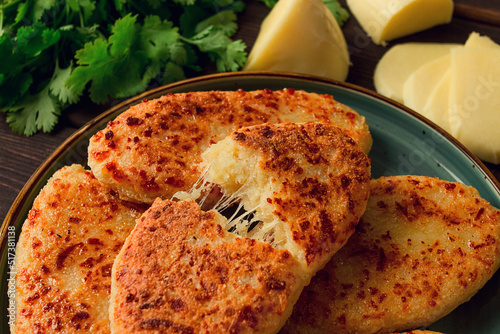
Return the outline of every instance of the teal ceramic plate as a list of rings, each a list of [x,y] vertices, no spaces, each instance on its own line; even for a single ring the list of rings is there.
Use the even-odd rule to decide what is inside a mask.
[[[10,229],[18,234],[34,199],[49,177],[60,167],[74,163],[85,164],[88,140],[95,132],[104,127],[107,122],[129,107],[145,99],[152,99],[167,93],[207,90],[235,90],[241,88],[245,90],[294,88],[314,92],[331,94],[339,101],[351,107],[366,117],[373,137],[373,148],[370,154],[373,178],[390,175],[411,174],[433,176],[452,181],[458,181],[475,187],[481,195],[495,206],[500,208],[500,185],[486,167],[454,139],[430,122],[405,107],[368,90],[348,84],[335,82],[319,78],[292,74],[265,72],[238,72],[199,77],[155,89],[119,104],[90,122],[67,140],[41,165],[22,190],[6,217],[1,229],[1,256],[0,332],[5,333],[8,327],[8,312],[7,283],[9,268],[9,258],[13,253],[13,234],[9,235]],[[500,308],[500,272],[472,299],[429,328],[447,333],[500,333],[500,318],[497,313]]]

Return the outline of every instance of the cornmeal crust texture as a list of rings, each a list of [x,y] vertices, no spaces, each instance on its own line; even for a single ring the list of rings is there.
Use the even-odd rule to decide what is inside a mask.
[[[289,89],[279,91],[263,90],[247,92],[242,90],[234,91],[216,91],[169,94],[157,99],[143,102],[130,108],[108,124],[106,128],[95,134],[90,140],[88,163],[96,177],[109,188],[119,193],[120,197],[124,199],[150,203],[157,197],[169,200],[175,192],[188,190],[199,177],[201,170],[198,165],[201,161],[200,154],[210,145],[224,138],[232,131],[241,127],[263,123],[300,122],[310,121],[331,123],[342,128],[350,136],[367,152],[371,149],[372,139],[364,118],[350,108],[336,101],[329,95],[322,95]]]
[[[500,211],[481,198],[477,191],[472,187],[428,177],[412,176],[381,177],[372,181],[370,199],[366,210],[355,232],[348,242],[314,278],[309,286],[305,288],[289,320],[283,329],[282,333],[389,333],[414,329],[427,326],[450,312],[462,303],[468,301],[492,276],[499,266]]]
[[[224,195],[211,211],[202,211],[194,200],[199,192],[193,190],[192,197],[179,202],[157,199],[149,210],[143,215],[115,261],[112,280],[111,318],[113,333],[151,332],[166,333],[275,333],[283,326],[303,288],[318,269],[322,267],[352,234],[368,202],[370,174],[370,161],[356,143],[339,128],[319,123],[285,123],[277,125],[265,124],[241,128],[203,153],[206,165],[200,185],[214,184],[221,189]],[[258,224],[251,229],[248,222],[240,216],[228,218],[217,212],[233,200],[255,217],[250,220]]]
[[[136,227],[117,258],[113,268],[113,282],[111,304],[112,333],[275,333],[284,323],[304,284],[299,275],[300,266],[287,250],[275,250],[269,244],[246,238],[237,238],[234,234],[224,231],[220,223],[225,219],[213,211],[205,212],[193,201],[172,202],[158,199],[139,221]]]
[[[322,268],[334,253],[343,246],[352,233],[366,207],[369,195],[370,171],[370,160],[349,136],[344,134],[340,128],[320,123],[283,123],[278,125],[264,124],[244,128],[234,131],[229,137],[210,147],[202,156],[209,167],[204,180],[217,184],[225,194],[238,197],[247,211],[255,211],[254,220],[262,222],[245,236],[269,242],[275,247],[289,250],[304,267],[304,272],[310,275]],[[240,233],[246,233],[240,229]]]
[[[111,271],[114,260],[127,236],[144,210],[135,205],[125,204],[106,192],[91,173],[84,170],[82,166],[73,165],[61,169],[55,173],[37,197],[24,224],[16,247],[15,268],[16,291],[14,301],[16,308],[15,321],[11,328],[11,333],[110,333],[108,312],[111,283]]]

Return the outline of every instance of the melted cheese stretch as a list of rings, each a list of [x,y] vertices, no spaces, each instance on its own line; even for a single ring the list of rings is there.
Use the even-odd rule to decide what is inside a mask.
[[[261,216],[257,212],[261,205],[250,208],[245,207],[242,200],[248,193],[251,182],[247,181],[233,193],[229,194],[218,192],[218,185],[211,182],[207,181],[207,175],[210,165],[207,165],[196,183],[189,191],[176,193],[171,199],[177,201],[191,199],[195,200],[204,210],[214,210],[219,214],[225,216],[225,225],[222,227],[227,231],[244,238],[249,238],[268,243],[275,248],[279,249],[284,247],[286,239],[286,234],[283,228],[279,225],[279,221],[275,219],[270,222],[264,223]]]

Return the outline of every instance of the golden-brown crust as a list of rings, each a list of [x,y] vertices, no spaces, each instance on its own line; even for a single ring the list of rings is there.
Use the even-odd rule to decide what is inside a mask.
[[[413,331],[401,332],[395,332],[391,334],[441,334],[443,333],[427,330],[411,330]]]
[[[218,222],[221,218],[213,211],[203,212],[194,201],[170,202],[157,199],[139,221],[116,260],[113,269],[113,281],[111,305],[112,333],[263,333],[276,332],[285,321],[304,284],[297,275],[300,266],[287,250],[275,250],[268,244],[245,238],[238,238],[223,229]]]
[[[356,232],[348,242],[316,276],[302,294],[291,317],[284,328],[283,333],[308,333],[313,332],[336,333],[387,333],[426,326],[448,313],[475,294],[494,273],[499,265],[500,211],[481,198],[475,189],[464,185],[428,177],[410,176],[394,176],[372,180],[370,200]]]
[[[371,146],[372,140],[364,118],[348,107],[337,102],[330,96],[285,89],[278,91],[263,90],[248,92],[242,90],[234,91],[218,91],[169,94],[157,99],[141,103],[124,112],[91,138],[89,149],[89,165],[98,179],[126,199],[151,203],[156,197],[169,198],[176,192],[188,190],[199,177],[201,171],[197,165],[201,162],[200,153],[210,145],[224,138],[233,130],[246,126],[268,122],[274,123],[315,121],[331,123],[343,128],[367,153]]]
[[[74,333],[109,333],[108,307],[111,284],[111,270],[114,259],[143,209],[134,205],[123,203],[105,191],[92,174],[76,164],[57,171],[37,197],[24,224],[16,250],[16,291],[15,295],[16,315],[15,323],[11,328],[12,333],[51,333],[55,332]]]
[[[239,167],[231,165],[225,171],[215,159],[225,160],[226,150],[236,150],[226,140],[212,147],[204,156],[215,171],[211,174],[220,173],[223,179],[228,174],[235,179],[246,173],[249,180],[265,180],[259,184],[253,181],[245,186],[256,194],[261,203],[243,203],[249,208],[259,205],[256,214],[279,220],[283,225],[289,239],[285,247],[298,257],[310,273],[314,273],[325,264],[334,253],[343,246],[353,232],[365,209],[369,194],[370,170],[370,160],[349,136],[344,134],[341,129],[327,124],[317,123],[282,123],[277,125],[264,124],[243,128],[232,133],[230,139],[239,147],[238,151],[245,147],[245,153],[239,153],[240,165],[251,166],[253,160],[258,160],[258,166],[249,171],[241,172]],[[208,180],[217,184],[217,180]]]

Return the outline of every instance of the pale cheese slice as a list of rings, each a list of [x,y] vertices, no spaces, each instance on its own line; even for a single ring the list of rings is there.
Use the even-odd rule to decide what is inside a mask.
[[[451,54],[450,118],[451,133],[469,149],[482,160],[496,164],[500,163],[500,138],[498,134],[500,127],[500,46],[491,44],[490,38],[473,35],[473,39],[466,44],[464,48],[453,50]]]
[[[436,87],[449,68],[451,63],[450,54],[447,54],[422,66],[410,75],[409,79],[404,83],[403,92],[403,101],[406,106],[422,114],[423,111],[429,96]]]
[[[347,78],[350,62],[346,41],[340,28],[332,13],[321,0],[280,0],[271,11],[262,23],[258,37],[249,55],[243,70],[264,70],[285,71],[322,76],[336,80],[343,81]]]
[[[384,45],[388,41],[422,31],[440,24],[450,23],[453,12],[453,0],[394,0],[390,1],[384,0],[347,0],[347,5],[362,27],[371,38],[375,44]]]
[[[377,92],[398,102],[403,103],[403,88],[404,84],[408,79],[411,74],[422,66],[431,61],[450,53],[451,49],[461,44],[447,43],[443,44],[437,43],[405,43],[403,44],[398,44],[389,49],[382,57],[375,68],[374,77],[374,85]]]
[[[482,36],[478,33],[476,32],[472,32],[469,36],[465,44],[465,46],[470,47],[475,47],[489,49],[497,50],[500,46],[497,44],[488,37],[486,36]]]
[[[424,107],[422,111],[422,115],[426,117],[435,123],[447,132],[451,131],[449,115],[449,95],[451,80],[451,71],[449,67],[446,72],[436,86],[427,99]]]

